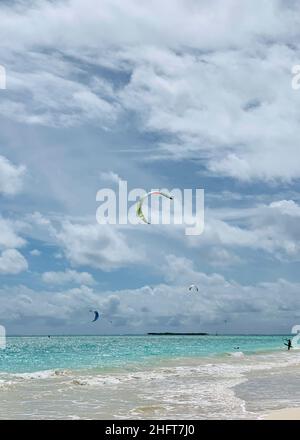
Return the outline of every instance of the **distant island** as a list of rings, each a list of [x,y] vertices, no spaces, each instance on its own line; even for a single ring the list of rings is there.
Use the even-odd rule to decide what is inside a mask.
[[[149,335],[187,335],[191,336],[198,335],[204,336],[202,335],[210,335],[207,333],[181,333],[165,332],[162,333],[158,332],[150,332],[146,334]]]

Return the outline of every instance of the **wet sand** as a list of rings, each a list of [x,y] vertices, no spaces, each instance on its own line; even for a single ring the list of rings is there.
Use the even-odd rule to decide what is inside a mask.
[[[300,420],[300,408],[284,408],[286,409],[277,410],[273,411],[265,417],[265,420]]]

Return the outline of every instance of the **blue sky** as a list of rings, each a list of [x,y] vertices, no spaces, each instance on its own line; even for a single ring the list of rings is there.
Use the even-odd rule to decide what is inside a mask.
[[[141,333],[149,331],[187,331],[267,333],[288,332],[300,319],[299,237],[300,199],[299,111],[300,92],[291,88],[291,68],[300,62],[300,5],[293,1],[220,1],[169,0],[148,2],[134,0],[2,2],[0,8],[0,64],[6,68],[7,90],[0,90],[0,320],[10,334],[59,333]],[[96,192],[102,188],[117,189],[117,179],[127,180],[129,188],[205,188],[205,231],[201,236],[187,237],[181,227],[147,225],[131,226],[98,225],[96,221]],[[104,317],[93,326],[89,323],[89,308],[98,308]],[[198,285],[200,294],[190,295],[187,288],[192,282]]]

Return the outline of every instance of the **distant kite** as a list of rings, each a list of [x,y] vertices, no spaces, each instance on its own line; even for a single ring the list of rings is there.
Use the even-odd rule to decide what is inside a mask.
[[[99,317],[99,315],[98,311],[94,310],[96,311],[93,310],[90,310],[91,313],[94,313],[94,319],[91,321],[93,322],[97,321]]]
[[[197,292],[199,291],[198,287],[194,284],[193,284],[189,286],[189,291],[192,292],[190,291]]]

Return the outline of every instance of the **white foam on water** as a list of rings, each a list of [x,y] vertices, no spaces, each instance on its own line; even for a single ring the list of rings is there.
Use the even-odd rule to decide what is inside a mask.
[[[228,353],[229,356],[236,357],[243,357],[246,355],[241,351],[235,351],[237,352],[232,352]]]
[[[250,412],[245,401],[236,395],[235,387],[247,381],[249,376],[254,377],[260,372],[264,374],[286,374],[288,369],[300,366],[300,351],[289,352],[264,353],[253,355],[246,355],[241,352],[235,352],[223,357],[187,359],[169,363],[166,361],[164,365],[132,371],[117,370],[103,373],[92,371],[47,370],[30,373],[8,374],[0,374],[0,387],[13,384],[9,396],[14,404],[24,395],[32,396],[30,401],[26,400],[26,406],[31,418],[45,417],[58,418],[147,418],[204,419],[261,418],[261,412]],[[0,413],[5,410],[10,414],[16,414],[17,410],[12,405],[11,412],[0,403]],[[34,384],[35,395],[31,393]]]
[[[56,377],[69,375],[71,372],[67,370],[44,370],[40,371],[23,373],[15,373],[10,375],[16,378],[25,380],[46,379],[52,378]]]
[[[0,389],[5,389],[10,387],[14,385],[14,382],[10,380],[6,380],[2,379],[0,381]]]

